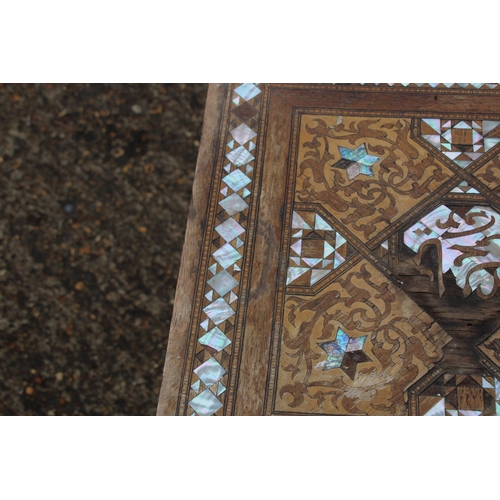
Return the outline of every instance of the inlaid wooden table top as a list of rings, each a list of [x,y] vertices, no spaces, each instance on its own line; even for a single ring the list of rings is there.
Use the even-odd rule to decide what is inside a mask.
[[[189,218],[158,409],[158,415],[414,415],[479,416],[500,415],[500,129],[500,87],[496,84],[215,84],[210,86]]]

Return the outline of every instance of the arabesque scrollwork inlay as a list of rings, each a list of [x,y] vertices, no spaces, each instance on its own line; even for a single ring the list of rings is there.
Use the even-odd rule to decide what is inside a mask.
[[[445,331],[367,261],[362,261],[352,271],[341,277],[313,298],[290,296],[286,299],[279,378],[279,395],[276,402],[276,411],[353,415],[403,415],[408,412],[403,392],[429,370],[442,358],[443,348],[451,339]],[[323,370],[331,355],[323,349],[326,341],[341,341],[339,330],[356,346],[349,350],[356,352],[347,368],[330,363],[327,370]]]
[[[411,138],[411,120],[402,118],[378,118],[343,116],[325,116],[303,115],[301,126],[295,201],[319,203],[363,241],[367,241],[420,202],[434,190],[452,177],[451,170],[429,153]]]

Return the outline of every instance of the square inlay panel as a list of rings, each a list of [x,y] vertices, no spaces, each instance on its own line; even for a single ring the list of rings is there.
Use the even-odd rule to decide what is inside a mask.
[[[323,85],[219,84],[210,86],[203,133],[158,410],[159,415],[406,415],[487,416],[500,414],[500,91],[497,84],[333,84]]]

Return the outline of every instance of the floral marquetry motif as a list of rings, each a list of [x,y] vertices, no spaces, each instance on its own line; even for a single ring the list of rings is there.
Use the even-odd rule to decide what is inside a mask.
[[[217,84],[211,86],[176,301],[158,414],[205,416],[232,415],[353,415],[500,416],[500,102],[499,84]]]
[[[429,371],[443,356],[443,348],[452,338],[429,316],[378,271],[366,262],[361,262],[313,298],[290,296],[286,299],[278,381],[279,395],[276,402],[276,411],[349,415],[404,415],[407,411],[404,399],[404,390]]]
[[[474,171],[473,176],[485,186],[496,193],[498,193],[500,186],[500,155],[495,155],[491,160],[480,167]]]
[[[401,118],[395,119],[368,117],[303,115],[299,137],[298,170],[296,181],[295,201],[319,203],[362,241],[368,241],[415,206],[452,177],[452,171],[436,159],[411,138],[411,120]]]

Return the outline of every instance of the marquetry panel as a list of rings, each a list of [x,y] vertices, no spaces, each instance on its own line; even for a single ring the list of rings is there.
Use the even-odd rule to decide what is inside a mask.
[[[195,185],[194,207],[188,231],[158,413],[188,415],[381,415],[500,416],[500,87],[496,84],[243,84],[212,87]]]
[[[348,116],[338,114],[331,116],[302,115],[298,156],[298,169],[295,192],[295,201],[319,203],[361,240],[366,242],[407,212],[454,175],[451,170],[411,138],[411,120],[403,118]]]
[[[434,320],[368,262],[363,260],[314,297],[288,296],[285,303],[284,322],[279,362],[278,389],[275,411],[350,415],[407,415],[404,391],[432,368],[443,356],[443,347],[452,339]]]

